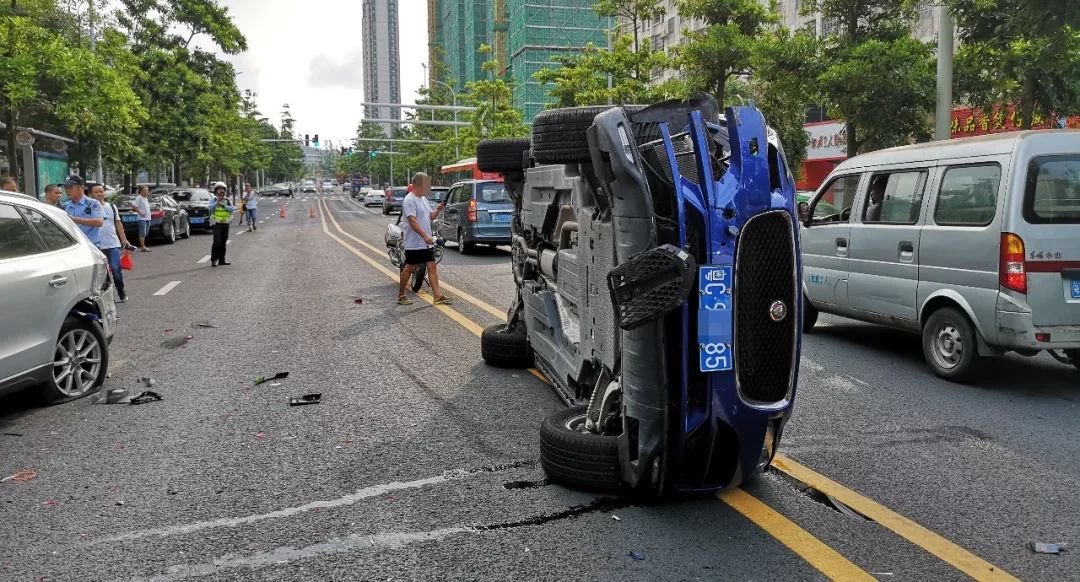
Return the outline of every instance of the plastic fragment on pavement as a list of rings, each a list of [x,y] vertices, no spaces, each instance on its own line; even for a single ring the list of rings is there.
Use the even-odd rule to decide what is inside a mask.
[[[162,400],[162,396],[154,391],[145,391],[130,399],[130,405],[137,405]]]
[[[53,506],[57,505],[58,502],[54,499],[49,499],[43,503],[43,505],[48,506]]]
[[[616,515],[612,515],[612,519],[615,521],[621,521],[621,519],[620,517]]]
[[[631,551],[627,554],[632,558],[637,561],[641,561],[645,559],[643,554],[639,552]]]
[[[280,372],[269,378],[263,376],[259,376],[255,379],[254,384],[258,385],[274,380],[284,379],[289,376],[289,372]]]
[[[91,401],[92,404],[103,404],[107,405],[118,404],[126,404],[130,402],[130,398],[127,390],[123,388],[112,388],[114,389],[102,390],[97,393]]]
[[[156,382],[153,378],[149,377],[143,377],[136,380],[136,383],[140,383],[144,384],[148,388],[153,387]]]
[[[1053,543],[1035,542],[1031,542],[1031,547],[1034,552],[1042,554],[1060,554],[1067,549],[1068,544],[1063,542]]]
[[[212,323],[208,322],[196,322],[192,324],[192,328],[218,328],[218,326]]]
[[[25,483],[33,480],[38,477],[37,471],[33,469],[25,469],[7,477],[0,479],[0,483],[5,482],[10,480],[16,483]]]
[[[311,404],[317,404],[321,402],[321,393],[311,393],[298,397],[290,398],[289,403],[290,406],[299,406]]]

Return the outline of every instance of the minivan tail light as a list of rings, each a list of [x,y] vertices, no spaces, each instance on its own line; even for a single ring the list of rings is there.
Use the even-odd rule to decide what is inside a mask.
[[[468,222],[477,222],[477,203],[475,199],[470,199],[468,203],[467,216]]]
[[[999,277],[1000,285],[1015,292],[1026,294],[1027,290],[1027,281],[1025,263],[1025,249],[1023,239],[1014,233],[1001,233]]]
[[[154,219],[163,218],[165,214],[163,210],[153,210],[155,211],[151,211],[150,215],[151,219]]]

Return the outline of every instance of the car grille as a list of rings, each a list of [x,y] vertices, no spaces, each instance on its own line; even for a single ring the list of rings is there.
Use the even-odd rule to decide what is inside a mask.
[[[794,235],[790,213],[783,211],[770,211],[751,218],[743,227],[737,247],[734,294],[735,314],[735,363],[739,392],[745,400],[762,403],[774,403],[784,400],[789,392],[795,362],[795,347],[798,318],[797,270],[794,254]],[[783,303],[783,317],[774,317],[773,305],[777,302]]]

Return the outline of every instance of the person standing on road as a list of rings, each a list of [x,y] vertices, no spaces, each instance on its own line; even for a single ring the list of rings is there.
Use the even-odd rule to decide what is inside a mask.
[[[257,230],[256,220],[257,216],[257,193],[251,187],[250,183],[245,183],[245,192],[242,198],[243,209],[249,224],[249,231]]]
[[[150,252],[150,249],[146,247],[146,239],[149,232],[151,217],[151,212],[148,199],[149,193],[149,189],[146,185],[139,188],[138,194],[133,201],[131,208],[137,214],[139,249],[142,252]]]
[[[215,197],[210,203],[209,210],[212,222],[213,236],[213,241],[211,253],[211,266],[226,265],[232,264],[225,260],[230,220],[235,209],[226,199],[227,189],[224,183],[218,182],[213,185]]]
[[[60,208],[64,208],[60,201],[61,199],[61,190],[59,185],[54,184],[50,184],[45,187],[44,194],[44,200],[46,204]]]
[[[64,182],[64,186],[70,200],[65,204],[64,209],[71,219],[96,247],[100,241],[100,231],[104,221],[104,215],[102,207],[97,201],[85,196],[85,181],[79,175],[72,175]]]
[[[428,278],[435,298],[434,305],[442,305],[450,303],[451,299],[440,292],[437,270],[433,249],[435,243],[431,234],[431,221],[436,219],[445,207],[445,200],[433,211],[426,198],[430,192],[431,180],[425,172],[417,172],[413,179],[413,190],[404,199],[401,212],[408,224],[403,233],[406,265],[400,276],[398,295],[398,305],[409,305],[413,303],[406,295],[406,286],[418,264],[426,264]]]
[[[103,210],[104,220],[100,232],[98,247],[108,259],[114,283],[117,289],[118,301],[122,303],[127,301],[127,297],[120,260],[122,251],[131,246],[126,237],[119,213],[114,205],[105,201],[104,188],[101,184],[93,184],[91,188],[90,196],[100,204]]]
[[[5,176],[0,183],[0,190],[8,191],[13,192],[19,192],[17,181],[14,177],[10,176]]]

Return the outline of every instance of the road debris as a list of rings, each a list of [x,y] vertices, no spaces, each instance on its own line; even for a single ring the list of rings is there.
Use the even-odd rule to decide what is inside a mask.
[[[639,552],[631,551],[627,554],[632,558],[637,561],[643,561],[645,558],[643,554]]]
[[[616,515],[612,515],[612,519],[615,521],[621,521],[621,519],[620,517]]]
[[[25,483],[33,480],[38,477],[37,471],[33,469],[25,469],[7,477],[0,479],[0,483],[5,482],[10,480],[16,483]]]
[[[361,298],[355,298],[353,302],[356,304],[361,304],[363,303],[363,299]]]
[[[162,396],[154,391],[144,391],[135,397],[130,399],[130,405],[137,405],[162,400]]]
[[[274,382],[269,384],[270,387],[274,387],[282,385],[282,383],[280,382]]]
[[[126,404],[130,402],[130,398],[127,390],[123,388],[112,388],[114,389],[102,390],[96,394],[91,402],[93,404],[104,404],[108,405],[117,404]]]
[[[263,376],[259,376],[254,380],[254,385],[260,385],[269,381],[283,379],[287,378],[289,376],[289,372],[280,372],[269,378]]]
[[[24,433],[8,432],[4,432],[6,433],[1,433],[5,436],[20,437],[24,436]]]
[[[119,500],[115,502],[116,507],[117,506],[124,506],[125,504],[125,502],[121,500]]]
[[[1067,549],[1068,544],[1063,542],[1052,543],[1036,542],[1031,542],[1030,545],[1034,552],[1042,554],[1060,554]]]
[[[144,384],[148,388],[153,387],[156,383],[154,379],[149,377],[143,377],[136,380],[136,383],[140,383]]]
[[[194,322],[192,325],[193,328],[218,328],[218,326],[212,323],[208,322]]]
[[[321,393],[311,393],[298,397],[290,398],[289,403],[290,406],[298,406],[312,404],[317,404],[321,402]]]
[[[53,506],[57,505],[58,502],[54,499],[49,499],[43,503],[43,505],[48,506]]]
[[[265,436],[263,432],[259,432],[255,434],[255,438],[259,440],[264,440]]]

